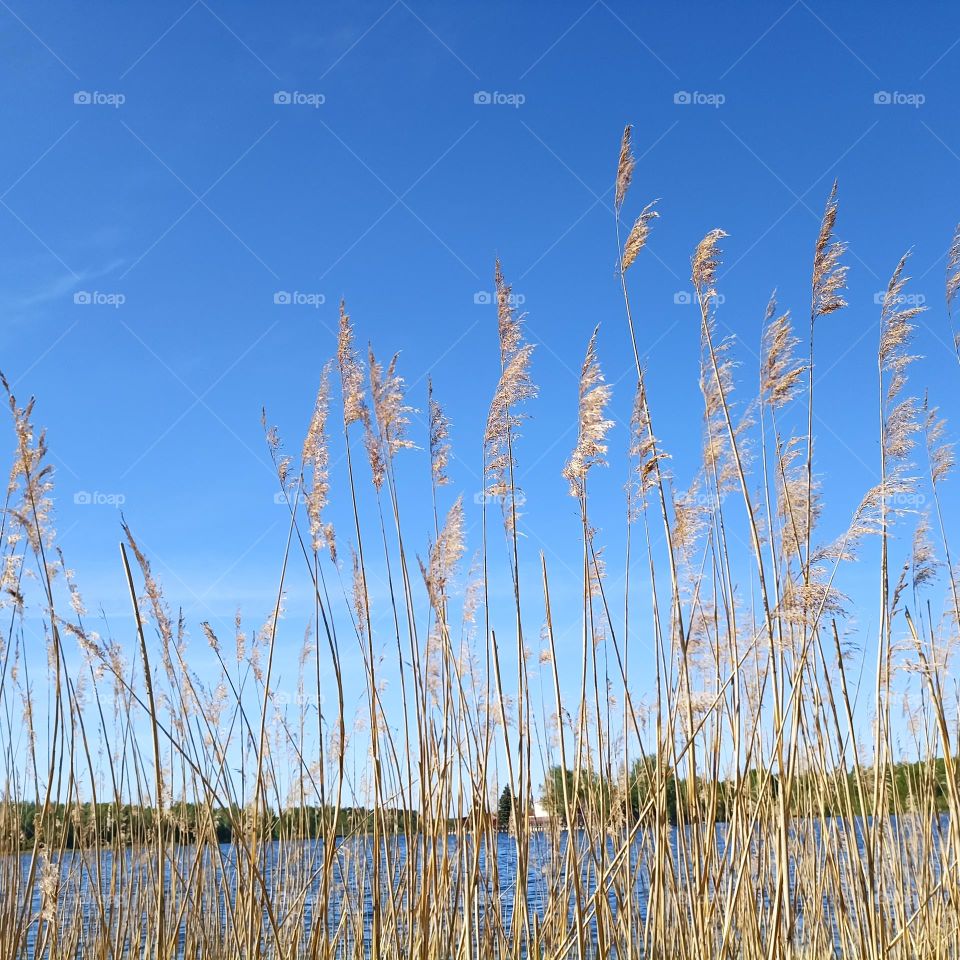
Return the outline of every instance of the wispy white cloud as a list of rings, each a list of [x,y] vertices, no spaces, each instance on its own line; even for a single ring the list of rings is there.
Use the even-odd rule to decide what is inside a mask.
[[[26,310],[64,299],[73,291],[81,289],[84,284],[110,274],[123,265],[124,261],[117,259],[101,267],[85,270],[75,274],[66,272],[36,285],[25,293],[6,299],[2,304],[3,310],[21,313]]]

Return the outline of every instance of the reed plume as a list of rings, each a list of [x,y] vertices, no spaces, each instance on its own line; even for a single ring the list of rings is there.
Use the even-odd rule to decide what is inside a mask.
[[[958,224],[948,250],[946,266],[945,301],[955,350],[960,361],[960,335],[953,330],[953,308],[960,286],[960,224]]]
[[[761,357],[761,391],[766,401],[775,409],[784,406],[796,397],[807,365],[796,358],[796,350],[800,341],[794,334],[789,310],[776,317],[777,307],[776,296],[772,295],[768,303],[764,324]]]
[[[827,200],[814,252],[811,313],[814,320],[828,315],[846,306],[846,300],[842,297],[846,285],[847,266],[839,262],[847,247],[844,243],[832,240],[838,212],[838,185],[835,180]]]
[[[611,398],[611,388],[604,383],[596,352],[596,341],[600,326],[596,326],[591,336],[581,370],[578,388],[578,436],[577,443],[562,472],[563,477],[569,482],[571,495],[579,498],[584,496],[587,474],[593,466],[604,464],[607,450],[606,435],[614,422],[604,417],[604,411]]]
[[[328,549],[332,558],[336,559],[335,529],[332,522],[324,522],[323,511],[328,504],[330,487],[329,468],[329,440],[327,434],[327,422],[329,414],[329,396],[332,365],[332,360],[324,366],[312,416],[301,454],[303,469],[309,476],[310,485],[305,494],[305,503],[310,526],[313,551]]]
[[[432,480],[436,487],[443,486],[450,483],[450,479],[446,472],[451,451],[451,446],[449,440],[450,422],[444,413],[440,404],[434,399],[432,379],[428,377],[428,404],[429,434],[428,445]]]
[[[883,453],[890,461],[904,461],[915,443],[915,436],[920,429],[918,400],[912,397],[903,399],[899,397],[905,385],[907,367],[917,358],[906,352],[916,326],[912,321],[927,308],[922,305],[906,305],[903,290],[909,278],[904,275],[908,255],[904,255],[899,262],[889,282],[883,298],[881,313],[881,333],[878,354],[878,360],[885,383],[885,416]]]
[[[339,325],[337,359],[341,381],[344,428],[348,427],[354,423],[366,421],[368,414],[363,387],[363,366],[357,357],[353,341],[353,327],[345,308],[345,302],[341,300],[339,308]]]
[[[659,218],[659,213],[653,208],[658,201],[654,200],[643,209],[633,224],[624,246],[621,264],[621,271],[625,272],[635,261],[639,253],[646,244],[650,233],[652,220]]]
[[[521,318],[517,317],[511,302],[511,289],[504,281],[498,260],[495,270],[498,301],[498,326],[500,343],[501,373],[488,413],[484,434],[486,490],[487,496],[501,503],[508,532],[515,530],[517,517],[517,498],[518,490],[515,480],[514,444],[519,435],[518,430],[526,416],[521,411],[521,405],[536,396],[537,389],[530,376],[530,364],[534,346],[523,342],[521,330]]]
[[[464,512],[462,495],[451,506],[435,543],[430,546],[428,564],[423,569],[424,580],[431,600],[435,607],[441,608],[447,596],[448,583],[455,573],[456,567],[466,549],[464,534]]]
[[[628,486],[628,512],[631,519],[636,519],[636,509],[644,505],[647,497],[657,484],[657,471],[661,461],[667,459],[669,455],[658,449],[657,441],[652,432],[644,380],[640,379],[637,384],[630,422],[630,439],[629,455],[634,461],[633,476]]]
[[[628,189],[630,185],[635,164],[631,143],[632,127],[628,124],[624,129],[622,137],[615,184],[615,208],[618,213],[625,198]]]
[[[414,443],[406,437],[406,430],[409,424],[409,415],[414,410],[404,402],[403,378],[398,375],[396,370],[399,354],[393,355],[385,371],[375,357],[372,348],[369,351],[369,367],[372,404],[377,427],[387,459],[392,459],[401,449],[414,449]]]

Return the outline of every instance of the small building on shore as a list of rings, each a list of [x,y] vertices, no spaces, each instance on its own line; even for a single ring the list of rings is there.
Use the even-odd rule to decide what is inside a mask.
[[[529,811],[527,818],[528,827],[535,830],[544,830],[549,828],[553,820],[552,814],[542,802],[535,800],[528,809]]]

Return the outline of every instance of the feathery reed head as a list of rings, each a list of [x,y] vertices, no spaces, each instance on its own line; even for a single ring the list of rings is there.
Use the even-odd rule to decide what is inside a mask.
[[[912,320],[927,309],[922,305],[903,306],[906,302],[903,289],[910,278],[904,275],[905,266],[910,255],[908,251],[900,260],[889,282],[882,301],[881,316],[881,335],[879,349],[879,358],[882,368],[893,373],[894,379],[891,384],[891,395],[897,392],[902,385],[901,376],[907,365],[915,358],[905,352],[915,328]]]
[[[658,200],[654,200],[643,209],[631,229],[623,249],[621,270],[625,272],[634,262],[646,243],[650,233],[652,221],[659,217],[659,213],[653,209]]]
[[[436,543],[431,545],[429,553],[429,562],[424,571],[425,584],[432,602],[437,610],[441,610],[446,598],[448,582],[455,573],[456,566],[465,551],[463,499],[460,495],[449,510],[443,526],[440,530]]]
[[[792,437],[784,443],[778,443],[777,462],[776,508],[781,524],[780,542],[783,555],[787,558],[801,558],[812,530],[820,517],[822,507],[817,479],[811,479],[809,486],[802,437]]]
[[[604,417],[604,411],[610,399],[611,387],[603,382],[603,377],[596,354],[596,340],[599,329],[598,325],[591,336],[581,370],[578,391],[579,396],[578,411],[578,441],[561,475],[569,482],[571,495],[577,497],[584,496],[587,473],[592,466],[602,464],[607,451],[606,434],[614,422]]]
[[[789,310],[776,317],[777,304],[774,293],[769,300],[764,323],[761,354],[761,392],[772,408],[779,408],[789,402],[795,395],[807,366],[796,359],[796,350],[799,340],[794,336]]]
[[[24,408],[18,405],[6,379],[0,373],[0,379],[7,396],[17,443],[17,448],[9,476],[7,506],[14,528],[25,535],[35,553],[41,555],[43,548],[51,546],[56,535],[51,523],[52,514],[53,466],[46,462],[47,448],[45,430],[35,434],[32,418],[35,401],[32,397]],[[19,499],[13,498],[19,489]]]
[[[508,530],[513,529],[517,516],[517,488],[514,480],[516,431],[525,416],[519,410],[521,403],[536,396],[536,388],[530,377],[530,365],[533,349],[532,345],[523,343],[520,318],[515,317],[511,300],[511,288],[505,283],[498,259],[495,272],[498,301],[498,324],[502,372],[488,414],[484,435],[486,458],[485,472],[487,481],[486,495],[500,501]]]
[[[647,495],[657,484],[660,460],[667,459],[668,455],[658,450],[656,439],[653,434],[644,378],[640,377],[637,382],[630,423],[630,440],[629,455],[634,461],[633,475],[627,486],[628,502],[628,520],[632,522],[638,516]]]
[[[358,553],[351,546],[352,568],[352,579],[351,577],[353,612],[359,637],[366,636],[368,612],[368,599],[365,572],[360,562]]]
[[[416,411],[405,403],[403,379],[396,371],[399,354],[394,354],[385,371],[374,355],[372,346],[368,350],[368,356],[372,405],[378,431],[383,444],[387,459],[392,459],[400,449],[414,449],[414,443],[406,437],[406,429],[409,424],[409,414]]]
[[[512,478],[515,466],[515,441],[518,436],[517,430],[525,416],[520,410],[521,403],[536,396],[537,389],[530,376],[530,363],[534,346],[524,343],[518,348],[502,373],[489,410],[484,435],[486,455],[487,496],[500,500],[508,527],[514,523],[516,512],[517,489]]]
[[[329,411],[329,396],[332,361],[328,361],[323,368],[314,410],[303,446],[302,461],[304,471],[310,473],[310,484],[305,497],[313,547],[317,551],[326,547],[335,559],[335,537],[333,523],[323,523],[322,513],[329,500],[329,446],[326,428]]]
[[[366,403],[364,398],[362,365],[357,357],[353,342],[353,330],[350,318],[345,309],[345,302],[341,299],[339,311],[339,325],[337,357],[341,380],[344,422],[345,429],[354,423],[364,421],[367,416]]]
[[[721,229],[714,229],[707,233],[697,246],[691,262],[691,274],[693,283],[702,301],[709,300],[713,295],[716,270],[720,263],[721,251],[719,245],[720,240],[729,235]]]
[[[911,547],[911,554],[909,562],[911,568],[913,589],[915,590],[934,581],[940,565],[930,535],[931,528],[929,513],[922,513],[915,529]]]
[[[834,181],[823,215],[815,249],[812,285],[812,319],[816,320],[848,305],[842,295],[846,282],[847,267],[839,262],[846,249],[846,244],[832,240],[838,211],[837,181]]]
[[[960,287],[960,224],[958,224],[954,233],[947,255],[945,292],[948,315],[952,317],[953,305]],[[960,342],[954,345],[960,347]]]
[[[615,210],[618,215],[631,181],[635,162],[631,147],[632,126],[628,124],[624,129],[621,144],[615,186]]]
[[[928,457],[931,482],[934,487],[947,477],[952,470],[955,463],[955,458],[953,450],[954,444],[945,440],[946,420],[939,417],[937,407],[930,407],[925,397],[923,410],[924,414],[924,437]]]
[[[446,471],[450,455],[451,447],[449,440],[450,421],[444,413],[440,404],[434,399],[433,392],[432,378],[428,377],[429,454],[430,458],[431,474],[435,486],[441,486],[451,483]]]
[[[673,499],[674,521],[671,533],[671,546],[685,556],[690,555],[704,527],[704,508],[699,483],[695,482],[686,492],[681,494],[674,494]]]
[[[921,428],[919,403],[914,397],[901,398],[900,394],[906,383],[906,369],[917,358],[907,352],[915,327],[913,319],[926,309],[923,305],[903,306],[907,302],[903,290],[909,278],[904,273],[909,251],[900,260],[890,280],[883,298],[881,313],[881,330],[878,354],[881,378],[885,378],[884,420],[882,440],[885,457],[892,461],[904,462],[914,446],[915,436]],[[894,478],[910,484],[914,482],[898,476]]]
[[[495,263],[495,287],[497,300],[498,330],[500,346],[501,365],[506,366],[517,352],[522,341],[522,332],[521,328],[523,317],[516,314],[512,292],[512,286],[505,282],[501,267],[501,263],[498,257]]]

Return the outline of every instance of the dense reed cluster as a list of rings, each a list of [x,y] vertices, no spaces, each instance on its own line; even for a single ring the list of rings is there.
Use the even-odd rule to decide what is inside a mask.
[[[262,626],[249,633],[239,615],[229,641],[207,622],[199,626],[218,669],[201,677],[189,664],[188,624],[172,611],[133,530],[125,526],[120,560],[133,608],[132,628],[107,641],[94,630],[51,526],[54,490],[44,436],[6,386],[16,445],[0,528],[6,632],[0,652],[0,699],[5,788],[0,802],[0,955],[4,958],[376,958],[953,957],[960,955],[960,816],[956,666],[960,597],[942,495],[955,461],[938,409],[911,393],[911,340],[919,310],[907,295],[906,257],[897,264],[880,305],[876,334],[877,474],[839,537],[819,539],[822,498],[814,456],[816,333],[845,307],[845,245],[837,240],[838,193],[832,188],[813,247],[809,319],[801,332],[772,297],[762,322],[758,396],[735,403],[735,345],[717,331],[718,275],[725,232],[713,229],[694,249],[690,271],[699,311],[702,460],[687,484],[671,472],[669,435],[691,429],[652,403],[643,366],[644,324],[632,308],[631,287],[658,216],[653,202],[625,221],[634,169],[629,126],[622,141],[613,189],[620,282],[635,371],[624,515],[626,552],[613,561],[592,518],[592,487],[609,453],[611,391],[589,330],[576,402],[577,436],[562,473],[580,518],[579,644],[560,641],[548,559],[524,533],[517,455],[536,388],[524,326],[499,263],[495,273],[500,372],[476,454],[483,456],[482,541],[468,570],[464,497],[450,493],[451,425],[429,385],[426,436],[413,437],[415,420],[397,364],[359,351],[347,307],[341,303],[336,357],[323,369],[313,415],[298,459],[285,454],[277,429],[263,425],[289,521],[276,598]],[[302,644],[297,697],[278,697],[276,679],[286,582],[296,568],[311,584],[313,623]],[[875,643],[851,650],[839,574],[871,540],[879,618]],[[430,543],[408,543],[404,515],[411,497],[433,505]],[[403,490],[395,465],[400,457],[428,457],[430,489]],[[960,292],[960,230],[947,257],[946,315]],[[331,482],[331,460],[344,457],[347,483]],[[907,556],[894,544],[894,531],[914,530]],[[347,676],[344,659],[362,663],[362,676]],[[525,610],[545,611],[538,634]],[[349,523],[330,521],[332,497]],[[45,646],[25,624],[42,621]],[[373,568],[388,589],[372,589]]]

